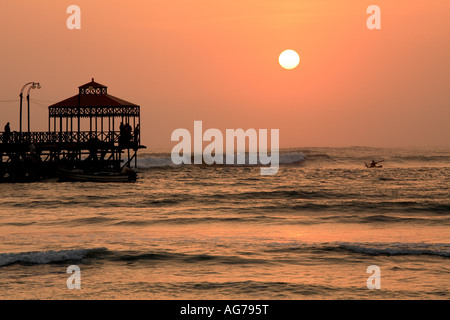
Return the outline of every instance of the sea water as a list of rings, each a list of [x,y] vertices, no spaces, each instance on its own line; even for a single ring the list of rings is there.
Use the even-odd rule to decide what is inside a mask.
[[[450,295],[450,148],[418,149],[352,148],[299,148],[283,150],[280,155],[280,170],[275,176],[261,176],[259,166],[238,166],[172,165],[169,153],[142,153],[138,161],[139,177],[137,183],[82,183],[51,180],[39,183],[0,184],[0,298],[7,299],[448,299]],[[79,267],[81,289],[69,289],[67,268],[74,265]],[[380,271],[380,289],[369,289],[367,267],[377,265]],[[382,160],[383,169],[366,169],[364,162]]]

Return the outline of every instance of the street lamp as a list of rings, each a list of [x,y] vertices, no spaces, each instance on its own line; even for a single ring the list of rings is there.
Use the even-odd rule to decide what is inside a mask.
[[[30,93],[31,89],[39,89],[41,88],[40,83],[34,83],[33,81],[32,87],[31,85],[28,89],[27,96],[27,104],[28,110],[27,108],[28,122],[28,133],[30,133]]]
[[[20,126],[20,133],[22,133],[22,109],[23,92],[28,85],[31,85],[31,87],[29,88],[27,97],[28,103],[28,132],[30,129],[30,124],[29,117],[30,119],[29,110],[30,112],[29,103],[29,95],[30,89],[35,89],[34,88],[40,89],[40,84],[35,82],[27,82],[22,88],[19,95],[20,99],[20,122],[19,120]]]

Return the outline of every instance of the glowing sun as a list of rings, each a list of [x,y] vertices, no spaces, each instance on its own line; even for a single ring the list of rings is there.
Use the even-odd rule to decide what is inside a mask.
[[[286,69],[293,69],[297,67],[299,65],[300,59],[299,55],[295,51],[291,50],[285,50],[280,54],[279,58],[279,62],[282,67]]]

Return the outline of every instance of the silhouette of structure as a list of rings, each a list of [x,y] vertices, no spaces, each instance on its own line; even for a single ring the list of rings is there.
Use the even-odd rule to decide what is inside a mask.
[[[10,181],[37,180],[58,175],[58,168],[80,169],[86,172],[97,172],[101,171],[120,172],[125,166],[129,167],[133,159],[136,167],[138,149],[146,148],[140,144],[140,107],[134,104],[108,94],[108,87],[93,81],[79,87],[78,94],[49,106],[48,131],[42,132],[20,132],[0,133],[0,179]],[[126,126],[127,131],[120,130],[119,122]]]

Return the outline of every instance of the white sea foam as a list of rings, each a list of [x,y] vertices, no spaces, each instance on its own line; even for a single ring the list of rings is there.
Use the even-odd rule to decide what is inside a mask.
[[[148,169],[154,167],[160,167],[175,166],[172,161],[170,155],[161,154],[157,155],[145,155],[141,158],[138,158],[138,169]],[[279,164],[290,164],[299,163],[305,160],[305,155],[301,152],[294,152],[290,153],[281,153],[279,156]],[[248,163],[248,155],[247,153],[245,162]],[[226,162],[224,157],[224,163]]]
[[[305,160],[305,156],[303,153],[299,152],[294,152],[296,153],[292,153],[280,154],[280,164],[288,164],[297,163],[301,162]]]
[[[138,158],[138,168],[143,169],[147,169],[153,167],[157,167],[174,166],[170,157],[158,156],[147,156],[142,158]]]

